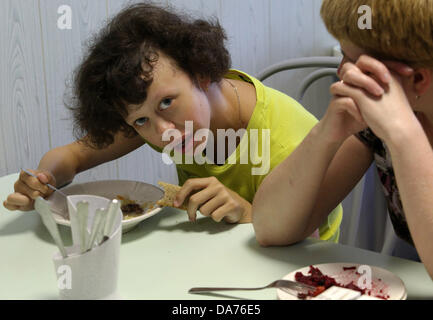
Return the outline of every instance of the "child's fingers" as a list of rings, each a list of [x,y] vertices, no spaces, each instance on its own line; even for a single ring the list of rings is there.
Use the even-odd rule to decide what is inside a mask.
[[[346,112],[352,116],[357,122],[361,124],[365,124],[365,122],[359,109],[353,99],[348,97],[336,97],[333,103],[336,105],[339,110],[342,110]]]
[[[212,219],[217,222],[219,222],[226,217],[226,222],[230,223],[234,223],[238,221],[240,219],[236,220],[229,216],[235,211],[233,211],[233,207],[228,203],[227,203],[220,207],[212,213]]]
[[[20,180],[30,188],[38,191],[42,194],[47,196],[50,192],[49,186],[48,188],[45,183],[43,183],[37,178],[33,177],[22,171],[20,174],[19,182]],[[37,175],[38,173],[37,172],[33,170],[28,170],[32,173]],[[42,177],[42,175],[40,176],[44,179],[46,179],[46,177]]]
[[[222,219],[228,215],[229,211],[229,206],[226,204],[224,204],[224,205],[220,207],[216,210],[214,211],[212,215],[212,219],[217,222],[221,222]]]
[[[33,203],[32,199],[31,199],[25,195],[17,192],[14,193],[9,195],[5,202],[4,203],[5,207],[9,209],[10,210],[18,210],[27,211],[33,209]]]
[[[19,180],[15,183],[14,188],[14,189],[16,192],[26,196],[32,199],[35,199],[40,196],[42,197],[46,196],[39,191],[29,187],[27,184],[20,180]]]
[[[334,97],[333,103],[339,110],[343,110],[350,114],[357,122],[363,125],[366,124],[362,116],[362,114],[357,105],[355,101],[352,97],[358,94],[357,89],[352,88],[346,85],[342,81],[332,84],[330,89],[331,93]]]
[[[384,64],[391,70],[402,76],[410,76],[414,73],[414,69],[407,65],[403,63],[395,61],[383,61]]]
[[[355,67],[353,67],[345,72],[342,76],[342,80],[346,83],[361,88],[365,90],[373,95],[380,96],[384,94],[384,89],[371,77],[365,74]]]
[[[331,85],[330,90],[331,94],[334,96],[348,97],[352,98],[355,102],[361,97],[366,95],[366,92],[361,88],[356,87],[346,83],[344,81],[340,81]]]
[[[48,183],[50,183],[49,179],[46,174],[42,173],[38,173],[37,176],[37,177],[41,183],[45,184],[46,185]]]
[[[194,179],[189,179],[184,183],[182,187],[176,195],[176,197],[174,201],[174,205],[176,206],[180,206],[190,194],[194,191],[205,188],[209,185],[209,178],[192,178]]]
[[[376,59],[373,58],[367,55],[361,55],[358,60],[357,59],[356,65],[362,72],[366,73],[370,73],[372,74],[378,79],[384,83],[389,84],[391,80],[391,74],[387,67],[386,68],[385,64]]]
[[[199,211],[205,216],[212,216],[213,219],[213,214],[219,207],[223,206],[226,202],[225,202],[223,197],[216,196],[209,200],[207,202],[200,206]]]
[[[214,188],[207,186],[209,187],[207,187],[191,196],[188,201],[188,208],[187,210],[190,222],[191,221],[195,221],[196,215],[197,210],[201,209],[201,206],[205,204],[212,199],[217,195],[216,188]]]
[[[56,186],[56,181],[55,177],[49,172],[47,171],[43,171],[36,174],[36,175],[41,183],[43,183],[46,187],[46,184],[50,184]],[[48,187],[46,188],[50,191],[52,190]]]
[[[365,120],[364,120],[360,111],[355,102],[351,98],[343,97],[341,103],[344,104],[345,111],[349,114],[359,123],[363,125],[366,125]]]
[[[19,209],[19,206],[13,205],[9,203],[6,201],[4,201],[3,204],[3,206],[7,209],[11,211],[14,211]]]

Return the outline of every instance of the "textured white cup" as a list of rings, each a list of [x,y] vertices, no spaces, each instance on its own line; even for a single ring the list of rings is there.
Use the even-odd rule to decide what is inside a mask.
[[[118,299],[117,287],[119,264],[119,256],[122,232],[121,231],[122,211],[119,209],[110,238],[101,244],[82,254],[80,252],[80,240],[78,234],[73,232],[73,239],[74,245],[66,248],[68,258],[63,258],[58,251],[54,256],[53,260],[58,281],[60,299],[84,300],[103,299]],[[87,225],[89,230],[93,220],[95,210],[99,208],[108,208],[110,200],[102,197],[85,195],[76,195],[72,196],[68,196],[68,205],[71,222],[76,218],[76,203],[86,200],[89,204],[89,212]]]

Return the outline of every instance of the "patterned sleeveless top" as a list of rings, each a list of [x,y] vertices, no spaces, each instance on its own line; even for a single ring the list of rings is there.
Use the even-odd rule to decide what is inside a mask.
[[[368,128],[355,135],[362,141],[362,142],[370,148],[374,154],[375,163],[382,186],[384,191],[390,217],[395,232],[398,237],[404,240],[413,246],[414,246],[409,230],[401,201],[392,164],[390,153],[386,145]]]

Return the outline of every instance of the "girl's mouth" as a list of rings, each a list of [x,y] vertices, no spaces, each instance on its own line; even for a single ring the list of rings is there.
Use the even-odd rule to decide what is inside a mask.
[[[192,152],[193,148],[194,140],[193,136],[187,137],[185,136],[182,141],[182,153],[188,153]]]
[[[185,154],[185,153],[189,152],[193,145],[194,140],[193,137],[189,137],[183,136],[182,139],[181,143],[177,144],[174,148],[174,149],[176,152]]]

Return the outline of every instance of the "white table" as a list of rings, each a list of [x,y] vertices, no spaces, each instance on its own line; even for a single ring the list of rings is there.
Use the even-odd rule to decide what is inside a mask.
[[[135,229],[123,235],[120,256],[119,293],[123,299],[153,299],[172,300],[195,299],[276,299],[276,289],[268,289],[254,292],[240,291],[228,292],[219,294],[197,295],[188,294],[188,289],[197,286],[232,286],[251,287],[262,286],[298,268],[312,264],[336,262],[351,262],[379,266],[396,274],[404,281],[408,292],[408,299],[433,299],[433,283],[421,263],[383,255],[362,249],[311,239],[293,246],[263,248],[256,243],[252,224],[234,225],[214,222],[208,218],[200,218],[194,223],[189,222],[184,211],[169,208],[165,208],[158,214],[144,221]],[[11,212],[0,206],[0,299],[58,299],[56,276],[51,258],[57,249],[36,212]],[[0,178],[0,197],[1,203],[13,190],[13,184],[19,175],[13,174]],[[61,226],[60,231],[67,244],[71,243],[70,228]]]

